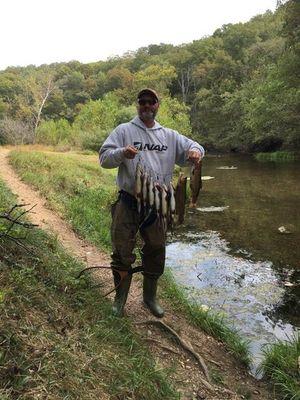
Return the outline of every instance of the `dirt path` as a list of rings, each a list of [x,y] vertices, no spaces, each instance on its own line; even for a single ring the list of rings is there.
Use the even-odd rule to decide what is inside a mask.
[[[206,400],[247,399],[257,400],[273,398],[262,383],[255,380],[227,353],[223,345],[201,331],[190,326],[182,316],[176,316],[168,310],[168,306],[164,304],[166,315],[162,320],[174,329],[184,338],[193,344],[194,349],[204,358],[210,371],[224,383],[219,386],[213,384],[213,390],[207,389],[200,380],[205,377],[199,365],[189,354],[176,344],[159,328],[147,325],[137,325],[137,330],[149,345],[158,364],[162,367],[176,366],[176,371],[172,377],[172,381],[178,391],[182,393],[182,399]],[[70,226],[58,215],[47,208],[46,201],[34,190],[22,182],[9,164],[8,159],[9,150],[0,146],[0,176],[11,190],[18,196],[21,203],[36,204],[35,214],[31,214],[31,220],[42,228],[55,234],[69,252],[89,266],[102,264],[109,265],[109,257],[94,246],[75,235]],[[133,323],[154,319],[142,305],[142,293],[140,279],[135,278],[132,285],[126,309],[127,315],[133,319]],[[103,271],[99,279],[111,277],[110,271]]]

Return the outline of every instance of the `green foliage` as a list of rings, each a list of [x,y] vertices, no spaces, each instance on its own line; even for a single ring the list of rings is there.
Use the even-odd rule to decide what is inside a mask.
[[[106,138],[115,126],[118,117],[119,109],[119,101],[115,94],[109,92],[102,100],[90,101],[82,107],[74,122],[73,126],[77,134],[80,146],[84,149],[88,149],[98,151]]]
[[[100,126],[102,130],[111,130],[114,126],[119,106],[118,100],[116,96],[112,94],[108,94],[101,100],[94,101],[90,101],[85,105],[81,109],[78,115],[75,120],[74,125],[77,129],[91,131]]]
[[[64,119],[58,119],[60,120],[55,120],[43,121],[37,130],[36,135],[36,142],[39,143],[49,145],[55,145],[63,143],[70,142],[72,138],[72,128],[68,121]]]
[[[177,99],[168,97],[163,97],[158,113],[157,118],[159,123],[172,129],[176,130],[185,135],[190,136],[192,132],[188,113],[190,108],[183,103],[180,103]]]
[[[165,65],[150,65],[144,69],[138,71],[135,75],[134,84],[134,88],[132,100],[134,100],[138,91],[145,87],[149,87],[155,89],[161,95],[168,94],[168,86],[171,84],[172,80],[176,78],[176,74],[175,69],[172,65],[167,64]]]

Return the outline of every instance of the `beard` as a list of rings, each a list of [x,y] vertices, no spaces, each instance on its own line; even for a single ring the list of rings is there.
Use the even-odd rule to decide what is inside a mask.
[[[140,110],[139,115],[142,120],[149,121],[154,121],[155,117],[157,112],[156,111],[148,110],[144,110],[146,111],[141,111]]]

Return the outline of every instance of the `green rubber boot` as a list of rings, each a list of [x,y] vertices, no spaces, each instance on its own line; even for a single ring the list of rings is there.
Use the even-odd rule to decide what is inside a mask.
[[[120,317],[124,316],[124,307],[126,303],[131,283],[132,277],[132,275],[128,275],[124,280],[120,286],[116,288],[116,293],[112,309],[113,316]],[[113,271],[114,282],[116,287],[119,283],[121,278],[119,274],[114,272]]]
[[[160,305],[158,303],[156,299],[157,287],[158,279],[149,278],[148,276],[144,275],[143,288],[143,299],[145,304],[149,309],[153,315],[161,319],[164,315],[164,311]]]

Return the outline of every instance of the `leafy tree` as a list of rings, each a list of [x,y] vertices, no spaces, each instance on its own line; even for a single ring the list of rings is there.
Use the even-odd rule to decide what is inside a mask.
[[[169,97],[164,97],[162,99],[157,117],[157,119],[162,125],[172,129],[176,130],[182,134],[186,135],[191,137],[192,133],[189,117],[189,107],[184,104],[185,103],[180,103],[177,99]]]
[[[136,93],[144,87],[148,87],[156,89],[160,95],[168,94],[169,90],[168,88],[171,84],[172,80],[176,78],[176,72],[174,67],[168,64],[163,66],[159,65],[151,65],[143,70],[137,72],[134,76],[134,83],[132,95],[132,101],[135,99]]]

